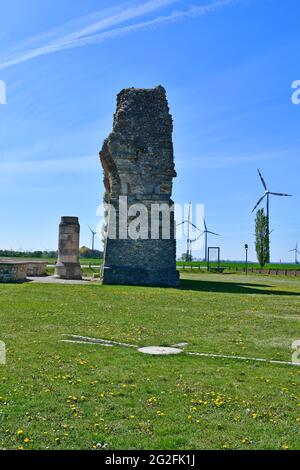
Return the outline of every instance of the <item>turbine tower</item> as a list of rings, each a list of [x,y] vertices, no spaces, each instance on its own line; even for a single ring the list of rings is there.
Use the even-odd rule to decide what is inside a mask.
[[[300,256],[300,251],[298,249],[298,243],[297,241],[296,246],[294,249],[288,251],[291,252],[295,252],[295,264],[299,264],[298,259],[298,253]]]
[[[252,212],[252,214],[265,198],[266,198],[266,202],[267,222],[268,226],[267,227],[267,231],[268,237],[270,234],[270,196],[291,197],[292,197],[292,195],[283,193],[270,192],[265,181],[259,169],[258,168],[258,173],[263,186],[265,190],[265,192],[263,196],[259,199]],[[268,262],[270,261],[269,259]]]
[[[94,251],[95,241],[95,237],[97,233],[98,232],[93,231],[90,226],[88,226],[92,234],[92,251]]]
[[[190,235],[190,228],[193,227],[197,230],[201,231],[198,227],[191,222],[191,201],[189,204],[188,217],[189,218],[176,225],[178,226],[186,224],[187,224],[187,242],[186,257],[186,261],[191,261],[192,259],[192,244],[196,239],[195,240],[191,240]]]

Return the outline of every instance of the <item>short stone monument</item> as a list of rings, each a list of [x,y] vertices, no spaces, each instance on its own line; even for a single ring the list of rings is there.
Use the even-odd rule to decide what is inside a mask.
[[[174,214],[174,205],[171,199],[173,179],[176,175],[174,161],[172,137],[173,125],[164,88],[160,86],[153,89],[126,89],[120,92],[117,98],[117,108],[114,118],[113,131],[105,141],[100,154],[100,159],[104,170],[105,200],[109,205],[108,236],[106,242],[102,277],[104,284],[121,284],[175,287],[179,285],[179,275],[176,269],[176,248]],[[148,225],[140,237],[134,238],[128,235],[130,223],[135,223],[135,217],[130,211],[136,204],[143,205],[142,211],[147,210]],[[125,226],[121,227],[120,219],[124,219],[124,203],[125,199],[127,207]],[[169,212],[169,232],[163,216]],[[158,233],[154,233],[152,222],[158,222]],[[111,236],[115,225],[119,225],[115,236]],[[159,214],[155,212],[159,206],[164,207]],[[116,215],[113,221],[112,211]]]
[[[59,236],[58,259],[55,269],[55,277],[63,279],[76,280],[82,279],[80,262],[79,261],[79,251],[80,231],[80,227],[78,217],[63,216],[59,226]]]

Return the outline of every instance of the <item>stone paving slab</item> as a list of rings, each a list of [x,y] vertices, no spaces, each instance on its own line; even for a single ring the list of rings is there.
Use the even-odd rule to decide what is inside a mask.
[[[55,284],[79,285],[86,285],[91,284],[97,282],[99,283],[99,280],[94,281],[88,280],[66,280],[57,278],[54,276],[49,276],[45,277],[28,277],[28,280],[34,283]]]
[[[154,355],[173,355],[182,353],[183,351],[184,350],[172,347],[150,346],[149,346],[147,347],[143,347],[138,349],[138,351],[145,354]]]

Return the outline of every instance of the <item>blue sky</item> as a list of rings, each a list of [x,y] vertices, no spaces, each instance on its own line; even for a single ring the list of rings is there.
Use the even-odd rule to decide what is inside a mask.
[[[299,21],[300,5],[298,0],[146,0],[125,2],[118,0],[43,0],[43,8],[39,0],[12,0],[1,3],[0,62],[0,77],[7,85],[7,105],[0,105],[0,248],[53,249],[57,246],[58,221],[61,215],[79,215],[82,227],[81,244],[90,245],[90,235],[86,224],[97,225],[96,209],[103,195],[102,176],[98,155],[103,140],[111,130],[116,94],[125,87],[151,87],[161,84],[166,88],[175,126],[174,141],[178,177],[174,185],[174,200],[179,203],[204,203],[207,222],[212,230],[222,234],[221,239],[210,239],[210,245],[220,244],[223,258],[242,259],[245,241],[250,244],[250,258],[254,259],[254,216],[250,213],[263,189],[257,175],[257,166],[261,169],[272,191],[290,192],[294,198],[273,198],[271,204],[272,260],[293,260],[293,255],[287,252],[300,240],[299,201],[299,175],[300,107],[292,104],[292,82],[300,79],[299,60]],[[178,253],[184,251],[184,242],[178,244]]]

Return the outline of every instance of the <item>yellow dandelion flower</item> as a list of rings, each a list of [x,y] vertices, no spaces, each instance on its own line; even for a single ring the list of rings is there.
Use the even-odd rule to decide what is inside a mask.
[[[248,438],[243,438],[242,440],[241,438],[241,442],[244,444],[248,444],[250,442]]]

